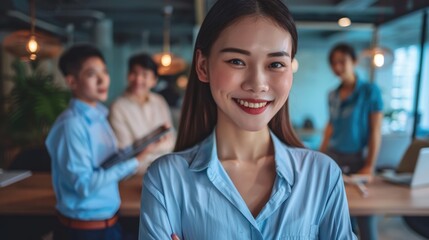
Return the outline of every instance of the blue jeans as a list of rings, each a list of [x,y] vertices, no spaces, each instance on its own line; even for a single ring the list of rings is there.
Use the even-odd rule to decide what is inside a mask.
[[[377,232],[377,217],[373,215],[369,215],[371,216],[367,216],[351,217],[351,219],[352,227],[354,232],[359,238],[361,240],[374,240],[378,239]],[[356,224],[358,228],[357,230],[356,228]]]

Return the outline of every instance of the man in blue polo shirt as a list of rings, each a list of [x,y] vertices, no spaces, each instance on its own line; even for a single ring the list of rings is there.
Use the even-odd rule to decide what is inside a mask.
[[[326,128],[324,138],[320,150],[331,156],[340,166],[345,174],[354,173],[367,174],[372,175],[374,171],[375,161],[377,157],[381,140],[381,129],[383,104],[379,88],[374,84],[362,81],[355,73],[354,68],[356,61],[356,57],[353,48],[345,44],[339,44],[331,51],[329,59],[332,68],[335,74],[340,78],[341,82],[340,86],[329,93],[329,114],[330,118]],[[366,156],[363,155],[365,147],[368,150]]]
[[[381,125],[383,116],[382,112],[383,104],[379,88],[374,84],[366,82],[360,79],[355,72],[356,56],[354,49],[350,46],[346,44],[338,44],[331,51],[329,55],[329,61],[334,74],[339,77],[341,84],[329,94],[329,121],[326,128],[320,150],[328,155],[336,161],[346,175],[356,173],[368,175],[373,175],[376,161],[381,141]],[[376,233],[375,229],[376,225],[374,216],[368,217],[358,217],[359,235],[360,239],[376,239]],[[363,153],[366,148],[366,154]]]

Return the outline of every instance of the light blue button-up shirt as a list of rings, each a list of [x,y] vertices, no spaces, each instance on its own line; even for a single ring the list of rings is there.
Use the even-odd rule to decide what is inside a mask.
[[[364,81],[358,78],[353,91],[346,99],[342,100],[339,95],[339,90],[341,86],[329,93],[329,100],[330,122],[333,126],[333,130],[331,138],[329,142],[329,148],[339,152],[352,154],[362,152],[368,143],[370,132],[370,117],[372,113],[381,112],[383,108],[383,105],[381,93],[379,89],[375,84]]]
[[[123,178],[135,172],[138,162],[135,158],[131,159],[105,170],[99,167],[103,161],[117,150],[116,139],[107,121],[107,108],[100,104],[93,107],[77,99],[72,99],[68,107],[57,119],[46,140],[46,145],[51,158],[53,186],[57,201],[56,208],[62,214],[71,218],[86,220],[99,220],[111,218],[118,210],[120,205],[120,197],[117,183]]]
[[[215,133],[196,146],[183,152],[169,154],[156,161],[149,169],[144,178],[141,205],[139,240],[154,239],[158,240],[169,239],[171,234],[175,233],[182,239],[203,239],[207,240],[232,239],[251,239],[255,240],[270,239],[355,239],[351,226],[346,196],[340,169],[329,157],[318,152],[286,146],[271,132],[271,137],[274,145],[276,168],[276,178],[270,198],[257,217],[253,217],[250,211],[218,159],[216,147]]]

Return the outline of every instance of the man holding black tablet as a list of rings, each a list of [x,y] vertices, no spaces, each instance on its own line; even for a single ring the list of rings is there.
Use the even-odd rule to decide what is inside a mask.
[[[118,186],[118,182],[128,176],[135,173],[145,156],[157,144],[152,144],[136,156],[117,163],[108,169],[101,168],[101,164],[112,154],[117,151],[117,145],[115,137],[107,119],[108,110],[99,101],[106,101],[110,80],[102,53],[92,45],[74,45],[62,55],[59,61],[59,66],[72,93],[73,97],[68,107],[57,119],[50,131],[46,141],[46,145],[52,161],[52,179],[53,187],[56,197],[56,207],[58,214],[58,223],[54,230],[54,240],[81,239],[117,240],[122,239],[122,231],[118,221],[117,212],[121,203]]]

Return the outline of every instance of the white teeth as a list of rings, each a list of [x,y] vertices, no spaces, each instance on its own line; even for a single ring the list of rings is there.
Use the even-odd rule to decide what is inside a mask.
[[[243,106],[251,108],[261,108],[267,105],[267,102],[254,103],[250,103],[246,101],[238,99],[237,98],[237,103]]]

